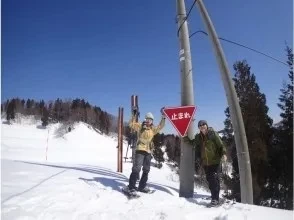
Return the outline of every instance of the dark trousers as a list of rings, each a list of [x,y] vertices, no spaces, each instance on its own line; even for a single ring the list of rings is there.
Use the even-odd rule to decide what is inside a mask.
[[[135,159],[133,163],[132,172],[129,179],[129,189],[133,189],[135,188],[137,179],[138,179],[139,173],[143,165],[143,173],[140,180],[139,185],[139,190],[145,188],[147,183],[148,178],[148,174],[150,170],[151,161],[151,157],[152,158],[150,153],[143,151],[136,151],[135,155]]]
[[[219,201],[220,183],[220,164],[216,164],[218,165],[214,165],[204,166],[205,174],[206,174],[206,178],[208,182],[210,191],[211,191],[211,196],[212,200],[216,200]]]

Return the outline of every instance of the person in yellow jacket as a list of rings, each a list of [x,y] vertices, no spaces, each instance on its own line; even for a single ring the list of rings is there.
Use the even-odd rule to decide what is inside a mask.
[[[165,123],[165,117],[163,113],[163,107],[161,110],[162,116],[161,120],[158,126],[154,126],[153,123],[154,118],[151,112],[146,114],[144,122],[140,123],[135,121],[136,110],[133,111],[132,117],[129,123],[130,128],[137,132],[138,136],[137,144],[136,149],[135,158],[133,162],[132,172],[130,175],[128,189],[130,193],[135,193],[136,189],[136,182],[139,176],[139,173],[143,165],[143,172],[141,178],[139,182],[138,191],[148,193],[150,188],[146,187],[148,178],[148,174],[150,170],[151,161],[152,157],[151,155],[153,148],[153,137],[164,127]]]

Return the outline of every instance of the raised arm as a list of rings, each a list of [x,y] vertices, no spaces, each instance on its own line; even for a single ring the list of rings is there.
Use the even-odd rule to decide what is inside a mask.
[[[129,127],[135,131],[138,132],[141,130],[141,123],[136,122],[135,117],[134,115],[133,115],[129,122]]]
[[[153,128],[154,136],[156,134],[161,130],[162,130],[165,125],[165,118],[166,117],[162,116],[161,120],[158,126],[157,126]]]

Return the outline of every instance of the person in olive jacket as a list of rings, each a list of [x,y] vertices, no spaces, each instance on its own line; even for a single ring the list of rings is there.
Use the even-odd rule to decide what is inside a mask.
[[[138,133],[138,139],[136,147],[135,159],[133,163],[132,172],[130,176],[129,181],[128,189],[130,193],[135,193],[137,178],[138,180],[139,173],[143,165],[143,172],[139,182],[138,191],[145,192],[151,191],[146,187],[148,178],[148,174],[150,170],[151,161],[152,157],[151,154],[154,146],[153,143],[153,137],[164,127],[165,123],[165,117],[163,111],[164,108],[161,109],[162,116],[161,120],[158,126],[154,126],[153,123],[154,118],[151,112],[146,114],[144,122],[140,123],[135,121],[135,116],[137,113],[135,108],[133,111],[133,115],[129,123],[129,127]]]
[[[204,169],[211,193],[211,205],[215,205],[219,204],[220,180],[219,174],[220,176],[221,161],[227,161],[226,153],[226,149],[217,132],[215,132],[212,127],[208,127],[207,121],[201,119],[198,123],[198,127],[200,131],[199,133],[195,135],[195,139],[191,140],[187,137],[186,138],[195,148],[195,152],[199,152],[196,156],[200,157],[201,165]]]

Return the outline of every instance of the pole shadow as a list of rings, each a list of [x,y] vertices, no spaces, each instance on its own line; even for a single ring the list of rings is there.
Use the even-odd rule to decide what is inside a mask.
[[[128,184],[128,178],[124,175],[117,172],[112,171],[108,169],[101,167],[82,165],[86,167],[69,166],[61,165],[57,165],[45,163],[32,162],[15,160],[16,162],[20,162],[30,164],[44,166],[53,167],[57,168],[77,170],[94,174],[102,176],[103,177],[94,177],[91,179],[86,179],[81,177],[78,179],[89,182],[95,181],[93,182],[98,182],[107,187],[111,187],[114,190],[121,192],[121,188],[119,187],[122,187]],[[156,190],[164,192],[169,194],[175,196],[173,192],[171,191],[179,192],[179,190],[173,187],[167,186],[165,185],[148,182],[147,184],[148,186],[153,188]]]

